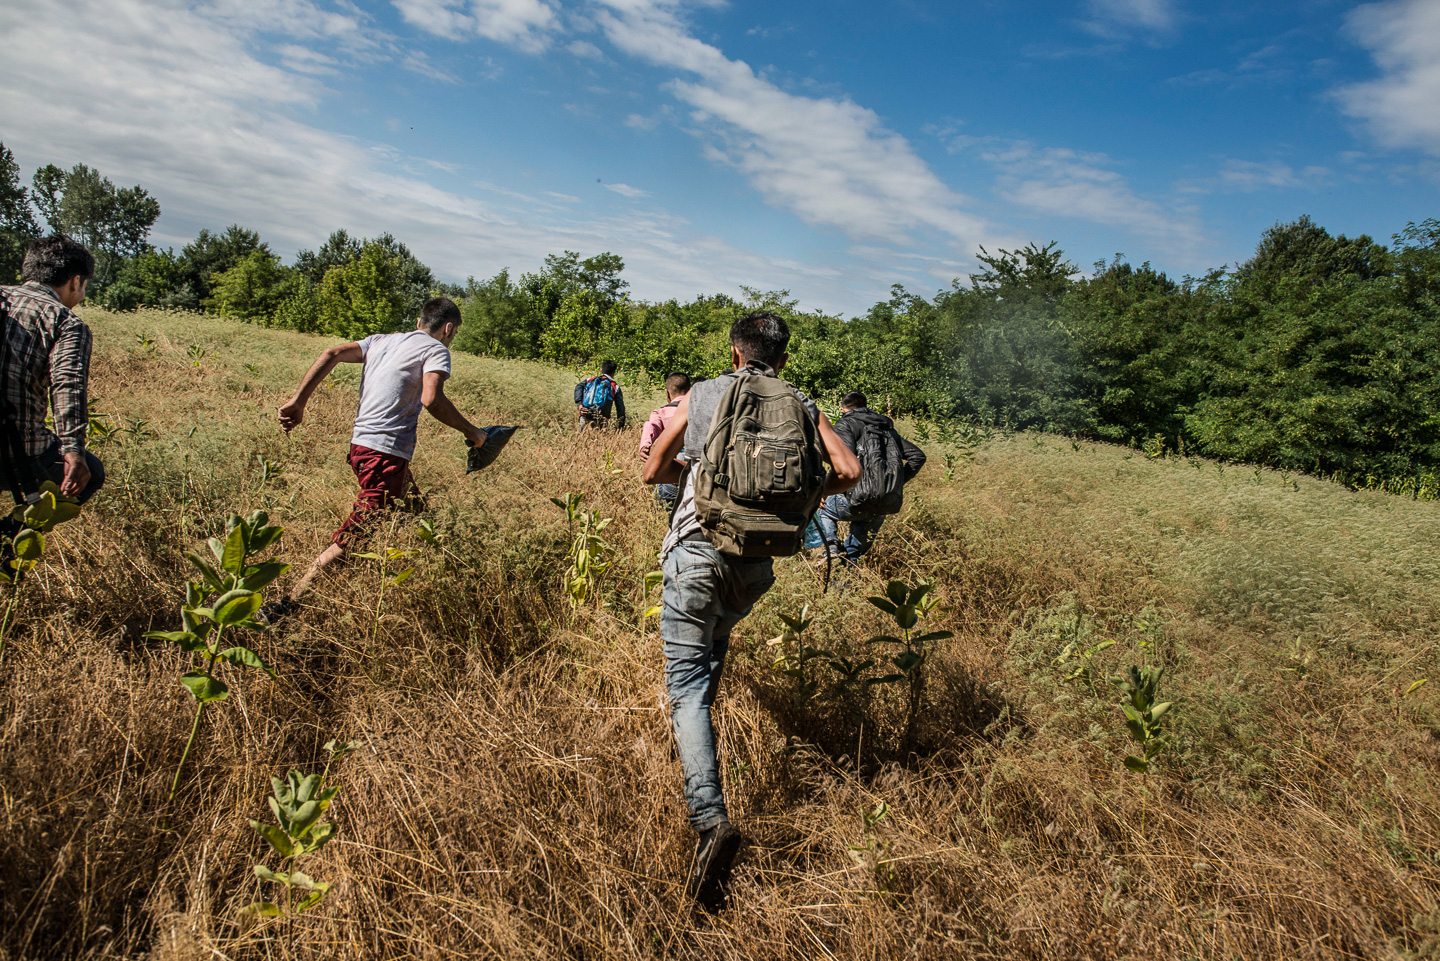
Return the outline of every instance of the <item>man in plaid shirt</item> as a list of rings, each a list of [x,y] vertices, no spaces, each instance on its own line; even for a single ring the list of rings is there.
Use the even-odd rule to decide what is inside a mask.
[[[88,376],[92,342],[91,330],[71,310],[84,300],[87,283],[94,273],[94,258],[84,246],[59,234],[34,242],[26,252],[22,268],[23,285],[0,287],[0,320],[4,320],[0,344],[0,488],[9,489],[18,501],[37,492],[39,483],[50,479],[59,485],[62,495],[83,503],[103,484],[103,464],[85,448],[88,431]],[[45,424],[47,408],[53,408],[54,431]]]

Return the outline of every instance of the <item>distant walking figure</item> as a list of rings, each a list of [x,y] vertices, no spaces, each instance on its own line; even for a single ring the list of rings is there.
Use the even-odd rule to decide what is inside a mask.
[[[623,429],[626,424],[626,414],[622,390],[614,378],[617,368],[615,361],[607,360],[601,363],[600,373],[578,383],[574,390],[574,401],[577,405],[578,431],[583,433],[587,427],[607,427],[613,405],[618,428]]]
[[[861,481],[847,493],[828,496],[815,517],[815,524],[823,535],[823,544],[830,554],[852,564],[869,551],[887,516],[899,512],[903,504],[903,486],[916,475],[926,462],[926,456],[920,448],[899,435],[889,417],[868,408],[866,395],[859,391],[851,391],[841,399],[842,415],[834,426],[835,433],[856,455],[861,467]],[[849,521],[849,531],[842,547],[838,542],[838,523]],[[806,547],[818,547],[822,544],[809,541]]]
[[[290,594],[265,612],[272,618],[289,613],[320,571],[335,561],[368,532],[375,513],[407,495],[418,496],[409,467],[415,448],[419,413],[423,405],[438,421],[457,430],[476,447],[486,444],[487,432],[471,424],[445,395],[443,387],[451,372],[450,348],[462,321],[460,310],[448,297],[426,300],[414,331],[369,336],[359,341],[333,346],[322,352],[302,380],[293,398],[278,410],[279,422],[287,433],[301,424],[308,399],[337,363],[364,364],[348,460],[361,487],[351,513]]]

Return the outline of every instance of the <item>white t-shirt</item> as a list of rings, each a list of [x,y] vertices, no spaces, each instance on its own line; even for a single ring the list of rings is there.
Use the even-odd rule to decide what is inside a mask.
[[[414,453],[424,374],[440,371],[447,379],[451,372],[451,360],[448,348],[424,330],[372,335],[358,342],[364,359],[358,407],[351,440],[353,444],[411,460]]]

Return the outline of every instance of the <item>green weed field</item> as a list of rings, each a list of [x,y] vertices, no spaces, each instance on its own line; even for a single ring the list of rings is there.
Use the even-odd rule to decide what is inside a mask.
[[[493,468],[467,478],[459,435],[423,419],[415,467],[438,543],[402,513],[371,544],[388,562],[358,558],[320,582],[285,629],[246,640],[276,673],[221,666],[231,697],[207,708],[173,800],[170,789],[196,710],[179,681],[195,657],[144,633],[176,630],[190,568],[182,554],[225,532],[226,515],[263,509],[285,531],[273,553],[303,569],[348,510],[355,487],[345,460],[358,369],[343,370],[312,400],[304,426],[285,437],[273,414],[326,340],[185,314],[83,312],[97,335],[92,392],[110,435],[96,444],[110,479],[80,519],[51,533],[46,554],[19,595],[0,657],[0,958],[1245,958],[1440,958],[1440,661],[1437,657],[1440,521],[1436,506],[1273,472],[1027,434],[994,437],[971,450],[929,442],[930,462],[862,570],[822,595],[822,576],[802,558],[778,562],[779,583],[736,634],[717,714],[732,815],[747,835],[728,912],[696,915],[680,891],[692,849],[664,710],[661,655],[647,585],[666,520],[638,479],[637,432],[574,438],[569,371],[458,354],[448,392],[475,422],[527,424]],[[253,919],[239,909],[275,891],[252,868],[282,866],[247,820],[269,821],[270,775],[322,771],[335,738],[361,745],[332,768],[334,839],[303,867],[331,893],[298,919]],[[932,583],[940,602],[923,627],[954,632],[924,662],[923,700],[909,735],[905,686],[864,682],[888,672],[887,617],[865,601],[892,580]],[[1110,678],[1133,666],[1160,670],[1166,740],[1143,775],[1123,763],[1137,752]],[[602,519],[610,567],[577,609],[564,584],[575,527],[550,500],[573,491]],[[830,653],[803,661],[781,618],[810,607],[803,643]],[[630,387],[637,425],[656,398]]]

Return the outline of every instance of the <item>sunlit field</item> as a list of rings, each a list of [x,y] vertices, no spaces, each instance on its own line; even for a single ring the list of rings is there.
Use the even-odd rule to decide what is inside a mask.
[[[171,799],[196,707],[179,680],[195,658],[145,632],[179,630],[190,551],[225,533],[226,515],[263,509],[285,532],[271,554],[295,565],[266,595],[290,585],[348,512],[355,484],[345,460],[359,368],[340,369],[287,438],[273,415],[326,340],[192,315],[83,311],[96,337],[91,393],[110,435],[95,442],[110,479],[79,519],[51,533],[46,553],[18,596],[0,657],[0,958],[1222,958],[1440,957],[1440,714],[1436,637],[1440,528],[1435,505],[1263,470],[1029,434],[926,445],[931,460],[860,571],[825,575],[803,557],[777,562],[778,584],[736,632],[716,716],[732,817],[746,835],[727,911],[698,914],[681,891],[693,848],[665,712],[660,645],[647,584],[667,519],[638,479],[638,425],[661,396],[631,384],[629,431],[574,437],[569,370],[458,354],[447,391],[476,424],[526,424],[494,467],[467,477],[460,435],[423,418],[414,472],[429,504],[420,517],[396,512],[360,557],[323,578],[280,630],[245,637],[276,674],[220,665],[231,696],[208,706]],[[302,866],[330,895],[295,919],[252,918],[240,909],[277,892],[252,869],[282,865],[247,820],[269,821],[270,775],[324,770],[331,739],[361,743],[331,769],[335,839]],[[933,584],[939,603],[921,627],[955,635],[929,644],[918,711],[910,717],[907,684],[868,682],[892,672],[894,622],[866,600],[892,581]],[[1137,752],[1111,679],[1131,666],[1159,668],[1165,740],[1143,774],[1125,767]],[[602,520],[606,571],[577,607],[566,579],[576,521],[550,501],[573,491]],[[797,643],[780,618],[808,606],[813,622]]]

